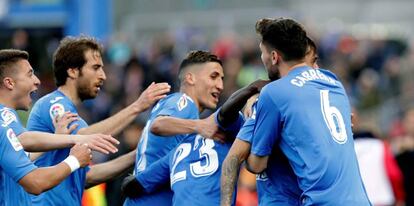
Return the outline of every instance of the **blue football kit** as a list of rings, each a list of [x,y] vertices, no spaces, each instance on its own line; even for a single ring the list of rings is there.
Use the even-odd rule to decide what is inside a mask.
[[[151,115],[144,128],[139,142],[137,148],[138,148],[136,158],[134,172],[136,174],[143,172],[152,164],[165,156],[181,142],[182,142],[187,135],[177,135],[166,137],[155,135],[150,130],[151,125],[155,118],[162,116],[167,116],[184,119],[199,119],[199,111],[195,103],[190,97],[183,93],[173,93],[162,99],[155,105],[151,112]],[[124,206],[149,205],[167,206],[172,204],[172,199],[173,193],[167,184],[162,189],[145,196],[137,198],[127,198],[124,203]]]
[[[39,131],[43,132],[54,133],[55,129],[53,123],[53,119],[58,115],[62,115],[68,111],[77,115],[77,110],[72,101],[59,90],[55,90],[41,98],[35,103],[29,116],[27,124],[27,129],[31,131]],[[90,167],[84,167],[75,171],[63,181],[55,187],[37,196],[31,195],[32,199],[33,205],[40,206],[65,205],[68,206],[80,206],[85,185],[86,179],[86,174]],[[58,164],[69,156],[70,148],[52,150],[44,153],[35,161],[35,165],[42,167],[52,166]],[[70,124],[78,124],[78,127],[71,134],[76,134],[80,128],[84,128],[88,126],[86,122],[78,115],[78,119]]]
[[[297,179],[285,155],[276,147],[269,160],[272,163],[263,173],[256,175],[256,188],[258,196],[259,206],[278,205],[283,206],[286,205],[293,206],[300,205],[299,200],[302,192],[299,188]],[[257,100],[252,106],[252,113],[251,117],[247,119],[237,135],[237,138],[251,144],[255,124],[257,108]],[[271,180],[267,175],[268,171],[273,174]]]
[[[23,205],[31,206],[31,200],[29,195],[18,182],[26,175],[37,168],[30,160],[24,150],[17,137],[18,135],[25,131],[24,127],[22,126],[15,110],[0,105],[0,112],[1,116],[0,125],[0,205],[8,206]]]
[[[221,166],[231,146],[231,143],[224,143],[205,138],[198,134],[189,134],[178,146],[167,155],[152,165],[143,172],[136,175],[136,177],[146,192],[150,193],[156,190],[160,184],[170,181],[171,189],[174,193],[173,200],[173,205],[190,205],[199,206],[220,205],[220,188]],[[226,133],[234,136],[243,124],[245,119],[240,114],[238,119],[230,125],[225,128],[221,127]]]
[[[251,153],[260,156],[271,156],[275,148],[279,148],[287,158],[298,180],[299,188],[303,191],[300,197],[300,205],[370,205],[362,182],[354,149],[350,119],[351,109],[345,90],[334,74],[326,70],[320,69],[316,70],[310,67],[305,66],[293,69],[284,77],[265,86],[261,91],[257,105],[256,120],[253,136]],[[277,178],[271,171],[267,171],[268,178],[273,179]],[[267,164],[272,167],[272,157]]]

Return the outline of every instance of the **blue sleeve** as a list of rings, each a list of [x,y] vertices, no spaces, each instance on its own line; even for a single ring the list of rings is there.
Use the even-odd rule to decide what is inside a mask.
[[[278,134],[280,130],[280,123],[281,116],[278,108],[272,100],[271,98],[271,94],[269,94],[269,87],[265,87],[265,88],[261,93],[257,105],[256,118],[253,135],[251,152],[256,155],[261,156],[266,156],[271,154],[273,146],[276,141]]]
[[[256,118],[257,100],[252,106],[252,114],[244,123],[242,127],[239,131],[236,137],[241,140],[242,140],[251,144],[253,134]]]
[[[187,119],[193,119],[198,118],[198,111],[193,101],[184,95],[178,95],[170,98],[166,100],[159,112],[157,116],[170,116],[178,118]]]
[[[248,118],[245,122],[242,127],[239,131],[236,137],[239,139],[249,143],[251,143],[254,129],[255,123],[255,119],[251,118]]]
[[[1,116],[4,124],[13,129],[13,130],[17,136],[26,131],[27,131],[22,124],[20,120],[16,111],[8,108],[3,108],[1,111]]]
[[[0,138],[0,161],[1,167],[9,177],[10,176],[13,180],[17,182],[23,177],[32,171],[37,168],[30,160],[26,155],[21,144],[20,143],[17,138],[12,128],[6,127],[1,127]]]
[[[170,178],[169,160],[172,153],[171,151],[170,153],[152,164],[143,171],[135,175],[137,180],[138,180],[144,189],[147,193],[150,193],[154,191],[160,186],[167,184],[169,182]]]

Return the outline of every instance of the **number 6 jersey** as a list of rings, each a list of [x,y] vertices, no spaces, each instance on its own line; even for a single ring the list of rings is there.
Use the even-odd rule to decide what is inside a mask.
[[[345,90],[334,74],[325,70],[318,70],[308,67],[298,67],[289,72],[286,76],[265,86],[262,90],[257,105],[256,122],[253,134],[251,153],[260,156],[271,156],[276,146],[285,154],[298,180],[299,187],[303,192],[300,200],[302,205],[359,205],[370,205],[362,182],[354,149],[351,127],[351,110]],[[272,172],[267,172],[269,179],[274,179]],[[272,165],[271,159],[267,165]]]

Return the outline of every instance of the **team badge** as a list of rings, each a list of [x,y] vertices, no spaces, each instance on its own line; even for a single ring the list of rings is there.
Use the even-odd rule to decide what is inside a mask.
[[[7,126],[8,125],[14,121],[17,121],[17,117],[16,116],[13,112],[8,109],[4,109],[1,113],[1,118],[2,118],[4,123],[3,124]]]
[[[59,103],[56,103],[54,104],[50,107],[50,111],[49,111],[51,119],[53,120],[56,116],[62,116],[65,112],[64,106],[63,105]]]
[[[7,131],[7,137],[8,139],[15,151],[19,151],[19,150],[23,149],[23,147],[19,141],[16,135],[12,129],[10,127]]]
[[[180,111],[182,111],[188,104],[187,98],[183,95],[179,100],[177,103],[178,109]]]

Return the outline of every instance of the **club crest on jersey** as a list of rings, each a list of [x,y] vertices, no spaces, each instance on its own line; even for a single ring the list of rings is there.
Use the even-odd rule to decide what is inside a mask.
[[[23,148],[16,135],[12,129],[10,127],[7,131],[7,137],[8,139],[15,151],[19,151],[19,150],[23,149]]]
[[[62,116],[65,112],[64,106],[63,105],[59,103],[57,103],[53,104],[50,108],[50,111],[49,112],[52,120],[57,116]]]
[[[16,116],[13,112],[8,109],[4,109],[1,113],[1,116],[4,123],[2,124],[7,126],[14,121],[17,121],[17,117]]]
[[[177,102],[178,110],[181,111],[188,105],[188,101],[186,97],[183,95],[184,96],[180,97],[179,101]]]

